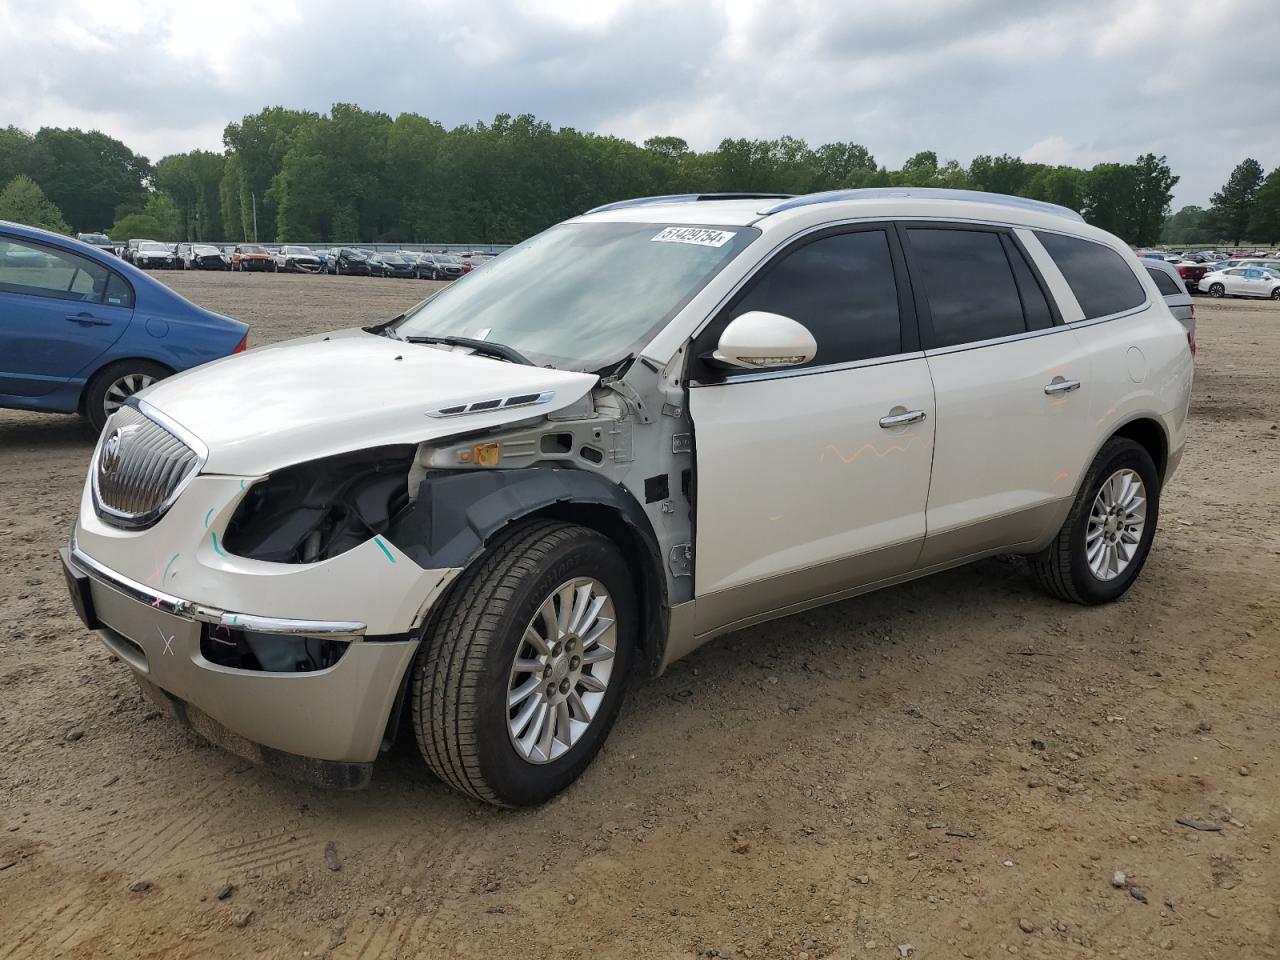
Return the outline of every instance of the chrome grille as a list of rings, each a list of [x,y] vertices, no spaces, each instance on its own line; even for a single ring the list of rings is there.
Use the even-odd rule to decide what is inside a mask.
[[[118,410],[107,423],[95,454],[91,475],[95,505],[102,519],[122,527],[143,527],[152,524],[162,516],[203,463],[203,455],[160,422],[156,416],[145,414],[142,403],[130,402]]]

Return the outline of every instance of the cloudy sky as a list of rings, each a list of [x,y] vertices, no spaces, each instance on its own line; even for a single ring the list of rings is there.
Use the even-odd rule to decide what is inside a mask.
[[[1174,205],[1205,203],[1240,158],[1253,155],[1268,170],[1280,164],[1280,17],[1268,2],[1227,0],[1182,4],[1152,0],[917,0],[875,3],[858,0],[386,0],[374,3],[330,0],[0,0],[0,125],[97,127],[151,158],[195,147],[219,150],[225,122],[274,103],[322,111],[337,100],[391,113],[415,111],[450,126],[506,113],[532,113],[547,122],[642,140],[653,134],[680,135],[697,148],[713,147],[722,137],[795,135],[815,144],[837,139],[858,141],[891,168],[923,148],[965,163],[976,153],[1012,153],[1030,160],[1083,165],[1164,153],[1179,176]]]

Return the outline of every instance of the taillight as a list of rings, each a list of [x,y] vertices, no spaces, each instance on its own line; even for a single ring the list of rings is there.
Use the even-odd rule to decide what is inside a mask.
[[[245,351],[247,347],[247,331],[246,333],[239,342],[232,352],[234,355]],[[1194,351],[1194,344],[1193,346],[1193,353]]]

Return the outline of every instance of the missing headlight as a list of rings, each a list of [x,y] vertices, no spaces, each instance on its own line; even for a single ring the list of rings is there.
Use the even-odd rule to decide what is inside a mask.
[[[227,552],[253,559],[285,563],[313,563],[340,554],[385,531],[392,518],[409,504],[406,481],[417,447],[407,445],[372,449],[292,466],[279,471],[250,488],[228,524],[223,540]]]

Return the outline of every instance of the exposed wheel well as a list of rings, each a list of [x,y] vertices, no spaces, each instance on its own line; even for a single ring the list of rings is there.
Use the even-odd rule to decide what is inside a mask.
[[[1142,445],[1150,455],[1162,480],[1167,466],[1168,442],[1163,428],[1155,419],[1141,418],[1127,423],[1114,432],[1113,436],[1125,437]]]
[[[547,506],[520,518],[521,522],[536,520],[553,519],[581,525],[602,533],[618,546],[633,574],[643,621],[640,632],[642,655],[635,660],[636,666],[644,664],[652,674],[661,662],[667,631],[667,595],[665,578],[655,547],[647,542],[647,538],[615,510],[600,504],[564,501]]]

